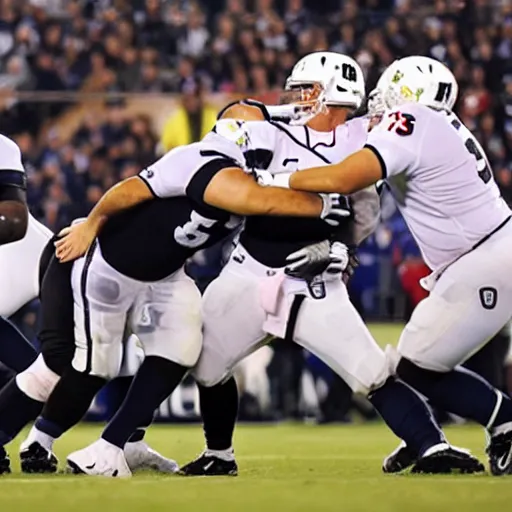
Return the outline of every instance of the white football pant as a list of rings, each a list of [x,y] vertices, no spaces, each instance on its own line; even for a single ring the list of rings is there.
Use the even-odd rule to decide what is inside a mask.
[[[423,368],[434,371],[443,372],[449,371],[467,359],[502,329],[512,316],[512,220],[481,245],[450,265],[435,281],[435,274],[426,279],[431,295],[418,304],[401,336],[398,347],[398,353]]]
[[[261,288],[263,281],[276,274],[276,270],[256,262],[240,244],[234,251],[219,277],[210,284],[203,297],[203,348],[197,364],[192,373],[199,383],[206,386],[212,386],[222,382],[231,376],[234,367],[238,362],[274,337],[284,337],[286,324],[294,297],[298,294],[306,295],[299,312],[294,332],[294,340],[322,360],[344,379],[353,391],[365,394],[383,384],[389,375],[386,357],[374,340],[349,299],[345,285],[338,279],[325,282],[325,297],[314,299],[305,281],[288,277],[282,283],[283,296],[280,302],[280,315],[282,322],[271,322],[262,305]]]
[[[196,362],[201,349],[201,296],[195,284],[181,269],[165,279],[155,282],[141,282],[120,274],[104,260],[98,243],[86,255],[74,263],[72,274],[72,284],[75,306],[75,334],[76,348],[73,365],[76,370],[107,378],[114,378],[119,374],[123,356],[123,341],[129,332],[137,336],[146,356],[160,356],[187,367],[192,367]]]

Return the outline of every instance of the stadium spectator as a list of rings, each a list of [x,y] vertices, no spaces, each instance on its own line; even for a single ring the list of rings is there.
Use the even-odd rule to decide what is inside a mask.
[[[166,123],[162,133],[161,142],[162,148],[166,152],[175,147],[193,142],[198,140],[208,133],[216,122],[217,110],[205,103],[201,84],[198,80],[192,79],[184,82],[182,86],[181,105]]]

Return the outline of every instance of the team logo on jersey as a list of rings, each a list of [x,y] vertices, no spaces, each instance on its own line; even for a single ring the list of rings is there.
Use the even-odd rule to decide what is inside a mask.
[[[159,326],[162,313],[156,310],[150,305],[145,305],[142,309],[141,315],[138,324],[138,332],[148,334],[154,332]]]
[[[491,310],[496,306],[497,300],[497,290],[492,287],[484,287],[479,290],[480,301],[484,309]]]
[[[324,282],[320,276],[315,276],[312,280],[308,282],[308,289],[312,298],[317,299],[323,299],[326,295],[326,291]]]

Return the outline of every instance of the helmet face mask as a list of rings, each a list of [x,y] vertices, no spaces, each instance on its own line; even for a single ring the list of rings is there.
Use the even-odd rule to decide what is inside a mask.
[[[360,67],[351,57],[333,52],[316,52],[306,56],[297,62],[286,82],[285,89],[289,91],[302,86],[319,86],[323,89],[320,98],[322,107],[312,116],[308,116],[308,120],[324,110],[326,106],[346,107],[352,110],[358,109],[364,100],[365,92],[364,76]]]
[[[320,113],[324,113],[326,109],[324,100],[325,90],[322,84],[318,82],[304,83],[296,84],[291,85],[281,93],[279,101],[281,105],[294,105],[294,114],[290,122],[291,125],[303,125]]]

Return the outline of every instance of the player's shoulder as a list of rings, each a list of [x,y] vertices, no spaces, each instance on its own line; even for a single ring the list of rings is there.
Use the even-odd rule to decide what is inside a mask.
[[[25,172],[22,164],[21,151],[18,145],[11,139],[5,136],[0,134],[0,168],[7,170],[15,170]]]

